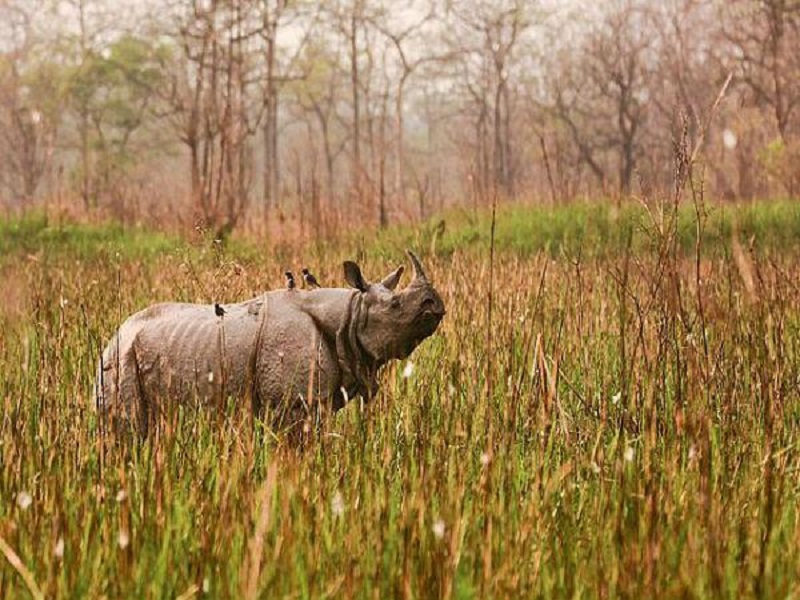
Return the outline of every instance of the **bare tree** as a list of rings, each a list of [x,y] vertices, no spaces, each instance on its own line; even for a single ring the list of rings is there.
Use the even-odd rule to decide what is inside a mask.
[[[339,57],[333,48],[318,42],[312,42],[305,47],[299,68],[306,74],[305,78],[292,86],[293,99],[299,109],[315,121],[325,165],[325,195],[328,201],[328,208],[333,208],[337,197],[335,169],[336,162],[350,139],[348,129],[342,126],[346,119],[340,112],[340,105],[345,93],[347,73],[339,62]]]
[[[449,42],[451,49],[461,51],[460,70],[467,93],[476,109],[474,120],[477,153],[475,159],[481,187],[485,192],[487,179],[491,170],[491,186],[509,197],[515,194],[516,165],[513,154],[512,127],[513,111],[511,93],[516,56],[522,37],[532,26],[535,17],[541,15],[542,9],[538,3],[509,0],[502,2],[478,2],[468,5],[451,6],[455,27]],[[491,141],[486,140],[491,131]]]
[[[264,204],[267,211],[277,201],[280,188],[279,117],[280,95],[281,89],[287,82],[304,78],[307,74],[298,70],[298,61],[311,35],[315,32],[319,18],[319,10],[312,8],[308,10],[300,3],[283,0],[261,0],[260,8],[262,25],[260,32],[263,42],[263,70],[261,90],[264,104],[263,133],[264,148],[263,163]],[[288,56],[281,60],[281,46],[279,36],[280,31],[294,27],[294,34],[301,33],[294,41],[294,47],[284,53]]]
[[[591,28],[572,66],[568,68],[568,76],[554,77],[553,109],[568,129],[582,159],[602,183],[606,180],[606,160],[602,156],[611,152],[610,159],[617,164],[617,188],[623,195],[629,192],[639,156],[642,151],[642,138],[650,100],[649,71],[653,62],[649,57],[653,41],[648,23],[650,15],[644,4],[629,0],[619,0],[605,10],[601,19]]]
[[[352,116],[350,126],[352,130],[352,137],[350,187],[358,196],[360,201],[363,193],[364,168],[362,160],[362,101],[363,89],[361,56],[364,51],[362,40],[364,34],[365,18],[367,11],[367,0],[343,0],[329,5],[326,12],[330,24],[344,43],[344,48],[347,58],[349,74],[349,88]]]
[[[795,115],[800,104],[800,17],[800,4],[795,0],[763,0],[756,2],[741,0],[733,0],[725,5],[723,33],[732,46],[734,58],[738,60],[740,70],[739,75],[758,100],[770,107],[779,134],[785,142],[789,139],[793,128],[797,126]]]
[[[426,11],[419,15],[411,18],[411,22],[396,27],[395,23],[396,13],[388,6],[382,6],[378,14],[370,19],[371,24],[389,40],[397,56],[398,70],[394,95],[395,154],[394,169],[394,189],[402,200],[405,194],[404,167],[406,163],[405,150],[405,113],[406,89],[412,75],[427,63],[447,60],[454,55],[445,51],[435,52],[428,47],[426,52],[420,52],[419,48],[426,48],[425,39],[431,32],[425,27],[436,18],[436,5],[429,5]]]
[[[29,6],[24,3],[7,2],[0,5],[0,24],[8,49],[0,53],[0,164],[0,173],[5,174],[0,180],[12,195],[28,203],[32,201],[43,177],[51,162],[60,112],[56,93],[58,82],[48,64],[36,60],[35,53],[36,40],[32,22],[36,11],[41,10],[41,6]]]
[[[179,11],[177,33],[181,42],[182,58],[174,75],[169,97],[171,108],[169,115],[181,139],[189,149],[192,193],[197,211],[206,225],[219,237],[225,236],[236,226],[248,203],[252,176],[252,149],[250,144],[262,115],[260,98],[253,98],[257,80],[253,75],[253,42],[260,34],[256,0],[215,0],[210,3],[193,0],[191,6]]]
[[[771,113],[780,141],[775,150],[778,155],[768,161],[790,194],[794,195],[800,186],[800,145],[797,140],[800,127],[800,20],[800,3],[795,0],[763,0],[756,2],[745,0],[733,0],[722,5],[723,36],[731,46],[730,67],[736,67],[737,75],[751,93],[756,104],[767,108]]]

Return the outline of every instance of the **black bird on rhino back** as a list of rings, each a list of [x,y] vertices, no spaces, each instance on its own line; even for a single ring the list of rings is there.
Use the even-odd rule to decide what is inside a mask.
[[[305,266],[302,270],[303,279],[308,288],[313,289],[321,287],[316,278]]]
[[[176,303],[156,304],[128,318],[105,348],[98,372],[97,390],[99,410],[124,420],[146,433],[151,417],[166,408],[163,404],[196,400],[213,406],[229,396],[251,400],[253,410],[259,413],[268,407],[282,415],[300,415],[310,404],[309,391],[314,396],[313,401],[337,411],[356,395],[370,399],[378,390],[377,374],[382,364],[408,356],[423,340],[434,333],[446,312],[442,299],[426,275],[417,257],[407,250],[414,272],[413,281],[401,291],[395,291],[403,271],[402,265],[375,284],[367,281],[356,263],[344,262],[344,275],[351,288],[320,288],[307,291],[276,290],[245,302],[226,305],[224,320],[206,305]],[[280,426],[290,425],[284,419]]]

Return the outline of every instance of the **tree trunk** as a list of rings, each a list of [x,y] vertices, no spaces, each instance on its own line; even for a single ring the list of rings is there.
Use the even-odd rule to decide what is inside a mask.
[[[493,192],[496,193],[498,187],[506,192],[504,147],[502,137],[501,84],[495,89],[494,106],[493,130],[494,137],[493,160],[494,171],[493,178]]]
[[[361,186],[360,120],[360,108],[358,51],[357,44],[358,21],[355,6],[351,16],[350,41],[351,80],[353,111],[353,133],[354,137],[353,158],[351,180],[354,189],[360,198],[362,193]]]
[[[403,177],[403,171],[405,163],[404,148],[404,112],[403,108],[405,83],[411,71],[406,70],[402,76],[398,85],[395,110],[396,112],[396,157],[394,179],[394,186],[397,194],[401,200],[405,198],[405,191]]]
[[[503,137],[504,159],[504,181],[506,189],[506,193],[513,198],[515,194],[514,183],[514,176],[511,149],[510,105],[508,87],[505,81],[502,89],[503,107]]]
[[[333,203],[334,193],[334,156],[331,148],[329,127],[327,118],[319,105],[315,103],[314,110],[316,113],[322,135],[323,149],[325,157],[326,175],[326,193],[329,206]]]
[[[84,207],[88,210],[92,207],[90,188],[91,183],[90,168],[89,125],[89,109],[86,101],[82,99],[81,102],[79,118],[79,132],[81,147],[81,195],[84,203]],[[79,18],[81,64],[85,62],[88,56],[88,37],[86,25],[86,18],[84,2],[78,2]]]
[[[277,126],[277,96],[275,82],[275,23],[270,22],[265,25],[268,29],[267,42],[267,71],[266,78],[267,88],[265,102],[265,121],[263,131],[264,140],[263,191],[264,214],[268,216],[270,209],[278,202],[279,188],[278,143]]]

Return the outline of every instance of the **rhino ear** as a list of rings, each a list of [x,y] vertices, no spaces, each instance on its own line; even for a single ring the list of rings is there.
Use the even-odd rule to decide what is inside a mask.
[[[402,275],[404,271],[404,266],[401,265],[395,270],[386,276],[381,282],[382,285],[390,291],[395,289],[399,282]]]
[[[343,264],[346,281],[354,288],[355,288],[362,292],[366,292],[368,288],[368,284],[362,275],[360,268],[357,264],[351,261],[345,261]]]

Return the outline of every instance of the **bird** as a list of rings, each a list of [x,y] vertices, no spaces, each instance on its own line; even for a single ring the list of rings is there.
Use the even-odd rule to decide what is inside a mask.
[[[294,276],[292,272],[287,270],[284,274],[285,274],[286,284],[288,290],[294,290],[296,286]]]
[[[216,316],[222,318],[226,313],[225,309],[218,303],[214,303],[214,309]]]
[[[307,268],[303,268],[302,273],[303,279],[307,286],[312,289],[319,288],[320,286],[317,280],[313,274],[311,274]]]

